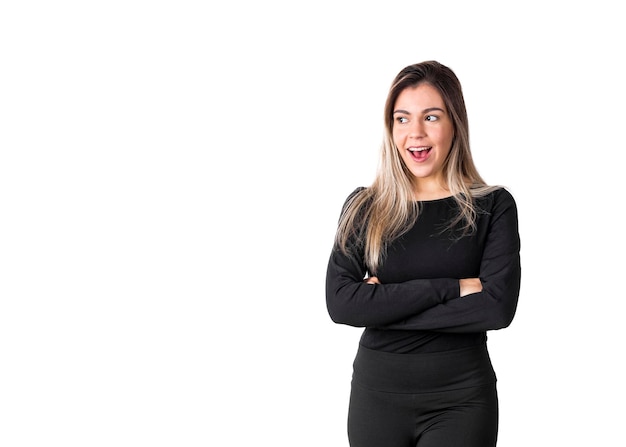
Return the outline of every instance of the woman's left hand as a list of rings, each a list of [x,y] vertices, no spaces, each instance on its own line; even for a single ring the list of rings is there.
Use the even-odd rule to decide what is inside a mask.
[[[364,280],[365,283],[370,284],[381,284],[377,277],[373,276],[375,277],[369,277]]]

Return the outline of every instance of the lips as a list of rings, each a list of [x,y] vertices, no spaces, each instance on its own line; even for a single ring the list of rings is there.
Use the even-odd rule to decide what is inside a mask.
[[[418,147],[409,147],[408,150],[410,152],[412,159],[418,162],[422,162],[426,160],[428,157],[432,149],[432,147],[428,146],[422,146]]]

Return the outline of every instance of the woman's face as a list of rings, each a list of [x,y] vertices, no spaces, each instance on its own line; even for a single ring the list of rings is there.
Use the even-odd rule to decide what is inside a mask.
[[[443,174],[442,167],[451,147],[454,136],[453,124],[449,116],[443,99],[437,90],[429,84],[423,83],[415,87],[408,87],[401,92],[396,101],[393,110],[393,123],[392,136],[402,158],[419,185],[421,182],[434,180],[443,185]]]

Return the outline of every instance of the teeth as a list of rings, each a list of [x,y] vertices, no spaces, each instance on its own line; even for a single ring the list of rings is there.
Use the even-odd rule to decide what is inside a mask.
[[[412,152],[421,152],[430,149],[430,147],[420,147],[418,148],[412,147],[408,149],[408,150]]]

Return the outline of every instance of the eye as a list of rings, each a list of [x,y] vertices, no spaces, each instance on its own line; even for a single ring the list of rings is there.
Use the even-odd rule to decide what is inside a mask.
[[[440,118],[439,117],[435,115],[427,115],[425,119],[427,120],[425,121],[432,121],[430,122],[436,121]]]
[[[401,124],[404,124],[408,122],[408,118],[400,116],[396,118],[396,121]]]

